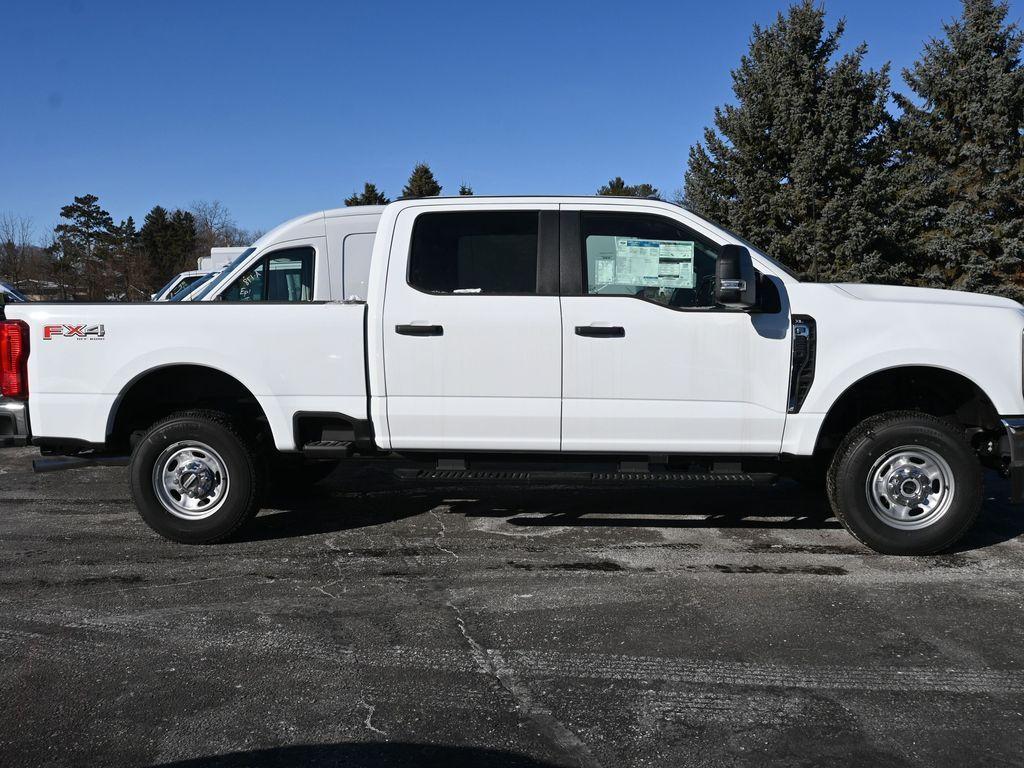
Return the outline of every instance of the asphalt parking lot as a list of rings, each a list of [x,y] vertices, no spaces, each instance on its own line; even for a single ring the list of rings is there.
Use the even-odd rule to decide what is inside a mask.
[[[792,486],[765,491],[651,492],[416,487],[397,484],[384,471],[336,472],[326,483],[263,512],[241,541],[213,547],[183,547],[159,539],[140,522],[128,498],[124,470],[106,468],[34,477],[28,467],[33,450],[0,450],[0,765],[410,765],[592,766],[787,765],[1020,765],[1024,748],[1024,640],[1021,579],[1024,574],[1024,513],[1003,502],[1007,484],[992,477],[982,521],[956,553],[917,559],[883,558],[864,549]]]

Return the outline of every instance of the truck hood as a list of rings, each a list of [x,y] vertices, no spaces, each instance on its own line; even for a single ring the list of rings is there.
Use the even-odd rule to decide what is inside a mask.
[[[953,305],[1022,310],[1024,308],[1020,303],[1007,298],[975,293],[939,289],[867,284],[847,284],[833,284],[838,289],[858,299],[868,301],[929,304],[934,305]]]

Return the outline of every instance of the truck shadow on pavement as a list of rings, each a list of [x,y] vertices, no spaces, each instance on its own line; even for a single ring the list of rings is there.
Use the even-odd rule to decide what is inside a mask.
[[[554,764],[535,760],[523,755],[496,749],[407,743],[376,743],[370,742],[289,746],[224,754],[157,764],[156,768],[291,768],[298,766],[344,766],[348,768],[367,768],[379,766],[418,768],[476,768],[482,766],[500,766],[504,768],[554,768]]]
[[[685,489],[632,488],[540,487],[483,484],[450,486],[424,485],[396,480],[389,472],[373,470],[351,473],[341,469],[320,483],[271,499],[266,510],[242,532],[241,541],[261,541],[308,536],[377,525],[435,511],[475,517],[502,518],[515,527],[558,526],[572,527],[786,529],[838,529],[842,527],[819,495],[808,493],[796,482],[783,480],[773,487]],[[993,473],[987,478],[985,502],[977,525],[952,552],[965,552],[1009,541],[1024,535],[1024,516],[1008,503],[1009,484]]]
[[[505,519],[508,525],[523,528],[531,527],[724,529],[835,530],[842,528],[821,497],[804,491],[798,484],[786,480],[770,488],[694,489],[611,489],[469,485],[438,487],[397,481],[389,472],[373,471],[346,472],[343,468],[319,484],[270,499],[269,507],[240,534],[240,541],[258,541],[337,532],[381,525],[433,511],[470,517]],[[956,553],[985,548],[1024,535],[1024,516],[1006,501],[1009,484],[994,474],[987,479],[985,504],[975,528],[952,551]]]

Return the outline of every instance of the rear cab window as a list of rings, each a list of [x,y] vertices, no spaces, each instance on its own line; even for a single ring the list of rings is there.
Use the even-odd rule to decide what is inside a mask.
[[[421,214],[416,220],[413,230],[407,277],[408,285],[422,292],[438,295],[536,295],[538,291],[538,259],[539,211],[511,211],[439,212]]]

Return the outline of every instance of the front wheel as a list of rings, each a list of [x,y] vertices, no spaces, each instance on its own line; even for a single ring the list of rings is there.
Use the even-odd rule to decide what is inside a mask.
[[[262,485],[253,448],[236,430],[225,414],[209,411],[190,411],[173,415],[155,424],[134,447],[129,467],[131,493],[143,520],[160,535],[175,542],[191,544],[215,543],[229,537],[258,512]]]
[[[883,554],[930,554],[949,548],[970,529],[979,513],[983,498],[982,471],[976,456],[960,430],[941,419],[918,412],[890,412],[868,419],[853,430],[839,447],[828,473],[828,492],[835,516],[861,542]]]

